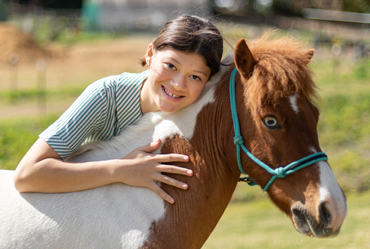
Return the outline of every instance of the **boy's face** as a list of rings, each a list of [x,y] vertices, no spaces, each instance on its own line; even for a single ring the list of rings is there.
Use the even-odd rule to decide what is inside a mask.
[[[150,68],[149,76],[144,85],[142,91],[142,110],[144,113],[150,111],[157,111],[161,110],[167,112],[174,112],[191,104],[199,97],[210,76],[211,70],[206,64],[205,58],[199,54],[191,53],[186,53],[175,50],[171,48],[166,48],[158,51],[150,44],[146,54],[146,58]]]

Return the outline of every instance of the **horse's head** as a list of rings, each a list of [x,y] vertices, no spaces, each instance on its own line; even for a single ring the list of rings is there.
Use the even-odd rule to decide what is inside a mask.
[[[284,38],[269,40],[267,36],[252,42],[249,48],[244,40],[239,41],[235,49],[234,60],[239,73],[236,77],[236,103],[242,135],[244,139],[244,145],[254,156],[274,170],[280,167],[284,167],[301,159],[321,151],[316,128],[318,123],[319,113],[318,109],[313,105],[312,100],[315,96],[315,86],[312,80],[310,71],[307,66],[313,55],[313,50],[307,51],[301,48],[301,44],[291,39]],[[309,236],[326,237],[337,235],[346,215],[346,199],[335,178],[328,163],[321,159],[317,161],[311,161],[308,166],[286,175],[280,173],[266,190],[272,201],[291,218],[294,226],[298,231]],[[246,173],[263,188],[267,185],[273,175],[255,163],[242,151],[241,164]]]

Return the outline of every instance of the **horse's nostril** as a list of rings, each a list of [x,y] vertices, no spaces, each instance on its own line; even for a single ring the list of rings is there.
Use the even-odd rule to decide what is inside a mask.
[[[311,229],[309,223],[305,214],[300,210],[296,208],[295,207],[292,211],[293,213],[294,219],[296,223],[298,229],[301,233],[305,234],[310,233]]]
[[[330,225],[331,221],[331,215],[329,211],[326,206],[326,203],[324,202],[320,204],[319,209],[319,215],[321,223],[326,227],[328,227]]]

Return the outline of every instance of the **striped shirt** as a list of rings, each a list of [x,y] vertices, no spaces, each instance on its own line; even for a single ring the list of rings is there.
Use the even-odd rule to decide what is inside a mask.
[[[123,73],[119,75],[111,76],[101,79],[88,86],[86,89],[63,115],[43,132],[38,136],[49,144],[60,156],[63,160],[68,157],[83,144],[98,140],[107,140],[117,135],[128,126],[138,121],[142,116],[140,105],[140,94],[142,83],[149,76],[149,71],[147,70],[139,74],[131,73]]]

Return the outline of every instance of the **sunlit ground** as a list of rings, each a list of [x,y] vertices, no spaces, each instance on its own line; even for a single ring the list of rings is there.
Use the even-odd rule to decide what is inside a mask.
[[[342,227],[341,232],[337,237],[326,239],[310,238],[298,233],[293,227],[289,218],[278,210],[269,200],[259,200],[251,202],[237,203],[232,203],[229,205],[216,228],[204,246],[203,249],[217,249],[221,248],[234,249],[250,248],[273,249],[298,249],[327,249],[331,248],[346,249],[370,248],[368,237],[370,230],[369,208],[370,204],[370,192],[364,194],[352,194],[347,197],[348,212],[347,217]]]

